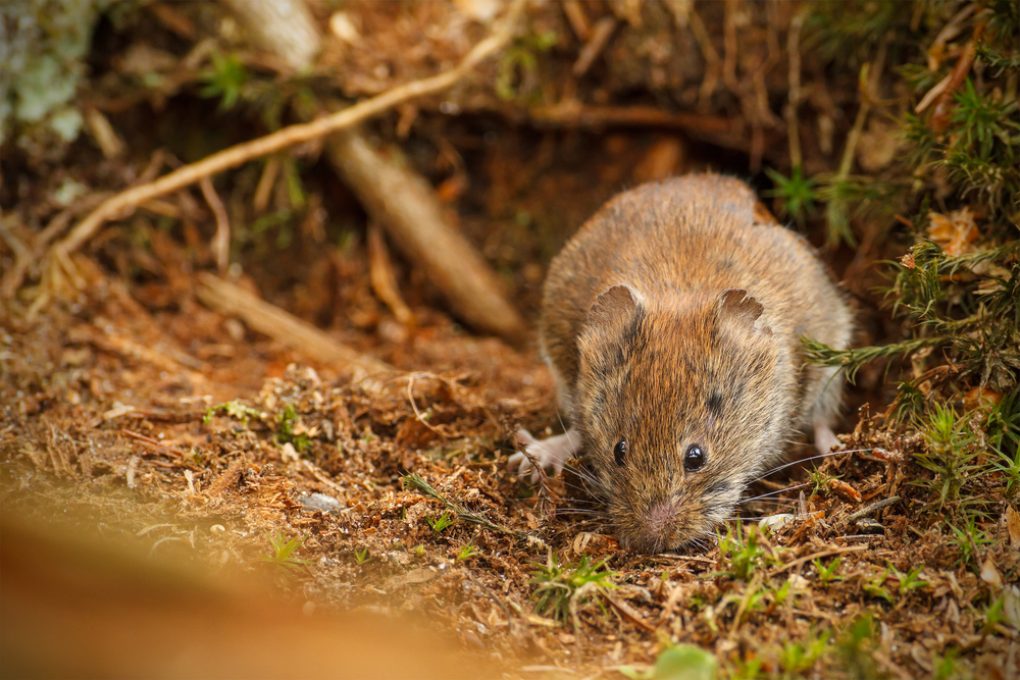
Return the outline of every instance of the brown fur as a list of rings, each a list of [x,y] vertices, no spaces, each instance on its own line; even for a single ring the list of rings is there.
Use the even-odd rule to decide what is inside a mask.
[[[808,336],[839,348],[848,345],[851,313],[808,244],[757,208],[753,192],[740,180],[714,175],[693,175],[640,186],[615,197],[584,225],[551,264],[545,287],[540,331],[543,351],[558,380],[561,407],[579,431],[623,543],[645,551],[672,548],[706,534],[731,513],[745,486],[781,458],[787,441],[816,422],[829,423],[837,411],[842,385],[831,370],[803,365],[800,336]],[[686,474],[682,456],[690,443],[698,443],[709,453],[705,467]],[[629,440],[625,465],[614,463],[613,447],[622,438]]]

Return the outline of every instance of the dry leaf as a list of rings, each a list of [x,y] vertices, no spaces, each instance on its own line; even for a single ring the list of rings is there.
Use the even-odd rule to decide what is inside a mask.
[[[1011,546],[1015,548],[1020,548],[1020,512],[1016,511],[1012,506],[1007,506],[1005,514],[1006,524]]]
[[[991,557],[987,557],[981,568],[980,576],[982,580],[997,589],[1001,589],[1003,585],[1002,576]]]
[[[1011,586],[1004,589],[1003,593],[1004,603],[1003,611],[1004,617],[1009,624],[1015,628],[1020,629],[1020,589],[1016,586]]]
[[[339,11],[332,14],[329,20],[329,27],[332,34],[342,42],[352,45],[358,44],[361,40],[361,36],[356,26],[347,12]]]
[[[979,234],[973,212],[967,207],[945,215],[933,211],[929,213],[929,237],[943,249],[949,256],[960,256],[974,249],[969,245],[977,239]]]
[[[963,398],[965,407],[969,410],[973,410],[979,407],[984,406],[991,407],[1001,402],[1002,394],[991,389],[980,387],[975,387],[968,391]]]

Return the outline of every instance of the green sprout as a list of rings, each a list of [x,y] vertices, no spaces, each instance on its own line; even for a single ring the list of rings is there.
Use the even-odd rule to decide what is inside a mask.
[[[788,177],[771,168],[764,170],[775,186],[772,190],[765,192],[766,196],[779,199],[783,215],[794,219],[798,224],[803,225],[808,215],[813,209],[818,198],[817,193],[817,183],[812,179],[804,176],[800,166],[795,166]]]
[[[309,447],[311,441],[307,434],[303,433],[295,433],[295,427],[298,417],[295,409],[292,404],[287,404],[278,417],[278,423],[276,435],[277,442],[281,444],[291,443],[299,454],[303,452]]]
[[[259,410],[237,401],[230,401],[208,408],[203,415],[203,424],[208,424],[216,414],[222,414],[239,421],[243,424],[247,424],[251,418],[260,419],[265,415]]]
[[[575,565],[561,565],[550,550],[545,565],[537,564],[530,582],[534,587],[533,596],[536,601],[536,611],[541,615],[564,621],[584,602],[597,599],[600,594],[616,587],[613,581],[617,574],[609,569],[605,559],[594,563],[585,555]]]
[[[822,631],[814,634],[809,634],[804,641],[789,641],[783,645],[779,658],[779,664],[784,672],[784,677],[802,677],[808,673],[820,659],[829,653],[832,648],[832,631]]]
[[[653,667],[645,669],[639,669],[632,666],[623,666],[616,669],[624,676],[633,680],[716,680],[718,669],[718,663],[714,655],[699,647],[688,644],[667,645],[658,655]]]
[[[769,556],[766,548],[761,544],[759,533],[756,527],[749,527],[745,533],[740,524],[736,524],[734,528],[729,526],[725,535],[720,535],[718,542],[721,556],[729,562],[729,570],[725,573],[739,580],[748,581],[760,566],[764,565]]]
[[[840,581],[845,578],[838,574],[842,561],[842,557],[835,557],[827,566],[822,563],[820,558],[813,560],[812,564],[815,566],[820,581],[824,583],[830,583],[836,581]]]
[[[267,562],[283,567],[292,569],[305,566],[307,561],[295,556],[296,552],[304,542],[299,535],[288,539],[282,534],[274,534],[270,539],[272,554],[262,559]]]
[[[459,561],[466,561],[479,555],[480,553],[479,549],[472,544],[463,545],[458,552],[456,558]]]
[[[212,66],[201,75],[204,84],[200,91],[201,96],[220,99],[219,108],[225,111],[233,107],[240,97],[243,89],[248,80],[249,76],[246,66],[234,55],[226,55],[215,52],[212,56]]]
[[[439,517],[426,517],[425,520],[432,530],[437,534],[442,532],[454,523],[455,519],[450,513],[444,511]]]

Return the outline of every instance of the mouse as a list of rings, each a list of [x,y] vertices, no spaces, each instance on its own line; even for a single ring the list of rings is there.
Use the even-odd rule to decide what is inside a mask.
[[[804,434],[813,433],[816,448],[823,454],[839,443],[832,430],[839,413],[844,381],[837,368],[808,364],[802,340],[805,336],[842,350],[850,343],[854,318],[844,295],[807,239],[773,219],[745,181],[721,174],[699,173],[639,185],[616,195],[582,225],[550,263],[543,289],[538,331],[540,351],[554,378],[560,415],[567,420],[565,433],[539,440],[525,430],[518,430],[519,449],[508,461],[517,474],[538,479],[541,467],[558,474],[569,459],[582,453],[594,490],[622,547],[642,553],[675,550],[714,537],[715,528],[733,515],[746,488],[785,458],[788,446]]]

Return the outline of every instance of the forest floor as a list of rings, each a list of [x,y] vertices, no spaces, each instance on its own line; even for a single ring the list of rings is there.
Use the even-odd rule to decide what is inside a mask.
[[[589,503],[569,473],[535,487],[505,470],[515,428],[558,432],[552,380],[533,349],[516,350],[498,340],[475,338],[430,308],[414,306],[419,327],[404,330],[373,299],[366,276],[351,276],[345,295],[375,334],[350,332],[343,340],[399,367],[396,375],[352,381],[198,304],[192,275],[174,273],[175,245],[165,243],[159,282],[133,288],[93,268],[87,294],[73,309],[53,309],[35,323],[9,327],[4,337],[3,424],[0,446],[4,459],[4,512],[44,513],[93,506],[111,529],[159,553],[183,554],[221,569],[274,567],[279,587],[322,606],[415,612],[449,627],[464,645],[531,668],[571,676],[615,677],[617,669],[651,663],[674,642],[694,644],[717,655],[730,675],[801,674],[819,667],[865,664],[863,675],[924,676],[952,666],[955,655],[965,654],[993,677],[1010,677],[1006,667],[1017,662],[1016,634],[972,602],[1018,557],[1005,535],[980,573],[959,566],[951,538],[911,514],[918,493],[904,464],[904,442],[873,439],[853,413],[844,422],[843,455],[787,471],[755,491],[770,497],[744,507],[748,518],[790,512],[793,520],[776,531],[759,530],[753,518],[721,529],[719,545],[696,553],[627,554],[598,522],[572,511]],[[357,246],[343,262],[364,269]],[[524,285],[519,299],[535,299],[535,289]],[[605,196],[617,182],[601,184]]]

